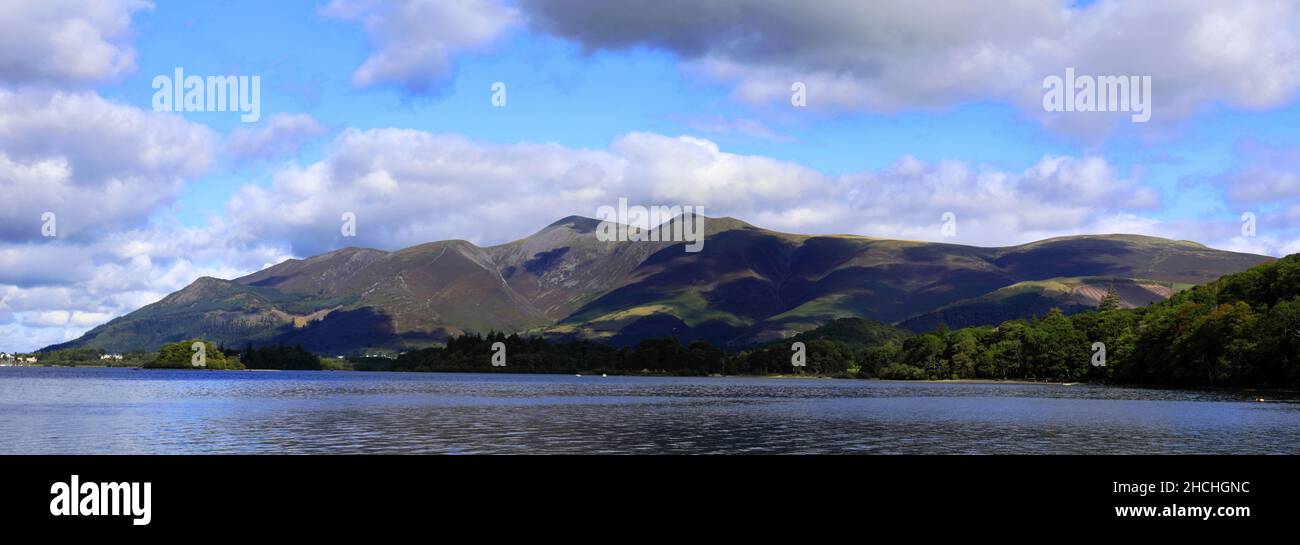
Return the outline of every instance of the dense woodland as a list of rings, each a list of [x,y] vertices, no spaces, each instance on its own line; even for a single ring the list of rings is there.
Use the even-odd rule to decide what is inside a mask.
[[[321,358],[306,350],[300,344],[293,347],[280,345],[255,348],[249,342],[243,350],[237,351],[221,348],[223,352],[238,359],[248,369],[310,370],[324,369]]]

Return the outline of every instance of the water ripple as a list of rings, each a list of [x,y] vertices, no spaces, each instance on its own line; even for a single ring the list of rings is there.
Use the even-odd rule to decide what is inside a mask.
[[[742,453],[1300,453],[1300,404],[1256,402],[1243,394],[1063,385],[886,382],[812,379],[713,378],[315,372],[208,372],[108,369],[0,368],[0,452],[11,453],[676,453],[699,454]]]

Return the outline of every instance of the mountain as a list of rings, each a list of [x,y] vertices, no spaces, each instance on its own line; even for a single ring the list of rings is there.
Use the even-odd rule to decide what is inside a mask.
[[[1119,308],[1135,308],[1168,298],[1176,291],[1186,288],[1191,284],[1111,277],[1076,277],[1018,282],[978,297],[959,301],[902,321],[899,326],[914,332],[924,332],[942,325],[953,329],[973,326],[999,323],[1032,315],[1042,316],[1055,307],[1068,314],[1096,308],[1108,293],[1114,293],[1119,299]]]
[[[80,338],[45,350],[84,346],[118,352],[156,347],[183,339],[204,338],[228,345],[287,343],[326,354],[405,349],[432,345],[464,332],[508,331],[628,345],[647,338],[672,336],[740,347],[785,337],[843,317],[865,317],[915,330],[941,325],[959,327],[1039,314],[1055,306],[1071,311],[1092,307],[1110,289],[1120,295],[1123,306],[1138,306],[1272,259],[1264,256],[1215,250],[1196,243],[1132,235],[1071,236],[1000,249],[844,235],[800,235],[765,230],[732,218],[706,218],[703,250],[691,254],[681,242],[603,242],[597,239],[598,220],[574,216],[556,222],[523,239],[484,248],[462,240],[432,242],[392,252],[365,248],[346,248],[302,260],[292,259],[233,281],[205,277],[155,303],[96,327]]]

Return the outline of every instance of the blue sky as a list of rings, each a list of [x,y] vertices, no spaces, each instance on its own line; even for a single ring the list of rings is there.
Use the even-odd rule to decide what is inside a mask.
[[[306,112],[329,127],[385,128],[396,127],[461,134],[485,142],[555,142],[568,147],[599,149],[626,132],[645,131],[671,135],[701,134],[733,153],[762,155],[797,162],[831,175],[883,168],[905,154],[927,161],[958,159],[1020,169],[1047,155],[1101,154],[1120,170],[1143,168],[1145,181],[1161,189],[1171,201],[1160,213],[1167,218],[1215,213],[1228,219],[1236,216],[1212,201],[1177,198],[1178,181],[1229,170],[1234,165],[1233,148],[1246,138],[1278,146],[1296,146],[1300,141],[1300,105],[1259,112],[1208,104],[1205,113],[1180,121],[1174,135],[1147,135],[1139,128],[1120,127],[1103,139],[1054,132],[1003,102],[978,100],[938,108],[883,112],[794,112],[779,105],[753,105],[729,99],[730,87],[682,72],[673,53],[641,46],[627,51],[584,52],[580,44],[519,28],[508,30],[490,46],[455,58],[455,70],[429,94],[414,95],[394,88],[357,89],[349,83],[349,75],[370,53],[364,30],[353,24],[320,15],[320,1],[238,2],[222,3],[164,2],[135,16],[139,68],[126,78],[98,86],[102,94],[145,109],[151,104],[150,79],[181,65],[191,74],[259,74],[263,80],[262,107],[267,114]],[[231,192],[258,174],[257,167],[223,162],[186,190],[179,210],[219,212]],[[781,137],[776,139],[731,133],[702,133],[697,123],[707,120],[756,119]],[[237,116],[225,113],[186,113],[185,118],[225,133],[241,125]],[[509,108],[500,111],[489,104],[490,85],[498,80],[508,84]],[[300,152],[303,159],[319,158],[319,141]]]
[[[460,237],[485,246],[524,236],[567,214],[587,214],[622,197],[646,204],[703,205],[709,215],[732,215],[758,225],[784,231],[942,240],[939,217],[949,211],[959,217],[958,244],[1005,245],[1070,234],[1128,232],[1197,241],[1218,248],[1276,255],[1300,251],[1300,85],[1299,8],[1275,3],[1155,2],[1028,0],[1021,2],[818,2],[814,10],[783,1],[753,0],[744,6],[609,1],[590,4],[544,0],[331,0],[202,2],[107,0],[64,6],[60,2],[9,2],[0,11],[0,127],[0,186],[8,196],[0,228],[0,349],[28,350],[70,338],[204,276],[235,277],[283,260],[356,244],[391,249],[430,240]],[[151,81],[180,67],[189,75],[255,75],[261,77],[261,120],[245,124],[232,112],[153,112]],[[1083,74],[1151,76],[1151,122],[1133,124],[1126,113],[1044,111],[1042,81],[1071,67]],[[339,236],[339,212],[357,213],[358,238]],[[41,236],[42,211],[58,213],[60,235]],[[807,108],[790,105],[791,83],[806,84]],[[506,83],[507,105],[493,107],[491,86]],[[1257,233],[1245,235],[1240,217],[1257,214]]]

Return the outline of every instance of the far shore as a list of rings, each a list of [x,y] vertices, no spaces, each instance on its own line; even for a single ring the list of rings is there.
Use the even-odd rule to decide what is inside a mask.
[[[1062,386],[1078,385],[1161,390],[1176,390],[1254,394],[1266,394],[1274,396],[1282,396],[1283,400],[1300,398],[1300,391],[1262,388],[1227,388],[1184,386],[1116,384],[1082,381],[1071,382],[1026,380],[1022,379],[932,379],[910,380],[852,377],[808,374],[799,375],[785,374],[750,375],[684,375],[645,373],[612,373],[597,371],[587,371],[571,375],[586,377],[654,377],[797,379],[843,380],[855,380],[902,383],[963,384]],[[65,365],[28,364],[1,366],[10,368],[27,367],[56,368],[100,368],[133,369],[150,371],[163,370],[280,372],[287,370],[275,369],[217,369],[195,368],[150,368],[138,366],[77,365],[73,366]],[[384,372],[418,374],[475,374],[482,375],[505,374],[549,375],[563,376],[571,373],[528,373],[457,371],[377,371],[345,369],[294,370],[294,371],[375,373]]]

